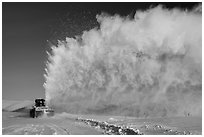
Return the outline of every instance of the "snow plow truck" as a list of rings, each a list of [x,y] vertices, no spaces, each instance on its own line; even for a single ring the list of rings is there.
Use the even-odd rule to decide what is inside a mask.
[[[48,107],[47,105],[46,107],[45,100],[46,99],[37,98],[39,99],[35,99],[35,103],[32,107],[32,109],[30,109],[30,117],[35,118],[45,116],[52,116],[54,115],[54,111],[53,109]]]

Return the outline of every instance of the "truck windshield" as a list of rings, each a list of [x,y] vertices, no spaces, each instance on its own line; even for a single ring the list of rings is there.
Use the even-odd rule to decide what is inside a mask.
[[[44,106],[45,106],[45,100],[43,99],[39,99],[35,100],[35,106],[39,107]]]

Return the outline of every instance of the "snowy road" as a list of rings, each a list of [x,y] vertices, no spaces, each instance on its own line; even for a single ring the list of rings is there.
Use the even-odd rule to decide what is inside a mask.
[[[62,114],[57,114],[53,117],[47,118],[48,117],[40,118],[31,118],[27,116],[19,115],[19,113],[11,112],[2,112],[2,134],[5,135],[27,135],[25,134],[32,135],[100,135],[105,134],[111,130],[105,128],[111,127],[111,125],[120,126],[124,127],[125,126],[132,128],[137,129],[142,133],[146,135],[183,135],[187,134],[202,135],[202,121],[200,117],[189,117],[155,118],[141,119],[115,116],[113,117],[108,116],[86,115],[74,115],[66,113]],[[96,124],[107,121],[108,125],[104,125]],[[94,119],[89,122],[85,119]],[[82,119],[78,119],[80,116]]]
[[[15,125],[9,126],[5,128],[3,128],[2,133],[5,135],[49,135],[47,134],[56,135],[65,135],[70,133],[68,131],[61,128],[51,123],[47,123],[49,124],[38,125],[40,124],[33,124],[19,125]]]
[[[3,112],[2,120],[3,118],[2,125],[2,134],[5,135],[27,135],[25,134],[32,135],[68,135],[66,134],[73,135],[86,135],[94,134],[94,135],[98,134],[102,134],[101,132],[97,131],[91,127],[87,126],[86,125],[79,122],[76,122],[74,118],[68,118],[64,119],[60,118],[37,118],[35,119],[27,117],[21,116],[18,115],[20,114],[9,112]]]

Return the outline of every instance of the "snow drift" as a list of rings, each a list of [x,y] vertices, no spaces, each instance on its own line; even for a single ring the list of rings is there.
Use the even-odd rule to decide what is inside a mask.
[[[49,55],[45,77],[46,81],[44,85],[45,89],[46,99],[51,105],[58,109],[72,113],[87,113],[104,114],[125,115],[141,117],[154,116],[170,116],[183,115],[188,113],[191,115],[201,115],[202,110],[202,15],[201,10],[182,10],[177,8],[173,9],[167,9],[160,6],[143,11],[137,11],[133,19],[126,17],[122,17],[118,15],[112,16],[105,14],[95,16],[100,24],[100,27],[84,32],[82,36],[74,38],[67,38],[63,41],[59,41],[57,45],[52,47],[52,51]]]
[[[2,109],[3,111],[16,112],[19,110],[23,110],[22,111],[25,109],[26,110],[30,110],[28,109],[32,108],[33,102],[28,100],[22,101],[5,100],[2,100]]]

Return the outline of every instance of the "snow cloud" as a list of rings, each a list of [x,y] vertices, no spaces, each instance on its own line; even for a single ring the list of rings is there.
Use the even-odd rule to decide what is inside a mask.
[[[111,16],[106,14],[96,15],[97,20],[100,24],[100,28],[94,28],[88,31],[84,31],[82,36],[74,38],[67,38],[63,41],[59,41],[57,45],[52,47],[52,51],[49,55],[45,77],[46,81],[44,85],[45,88],[46,100],[58,110],[65,111],[72,113],[110,114],[117,115],[124,115],[141,117],[156,116],[169,116],[184,115],[188,113],[192,115],[201,115],[202,109],[202,19],[201,6],[189,11],[176,8],[172,9],[165,9],[161,5],[144,11],[136,11],[134,19],[117,15]]]

